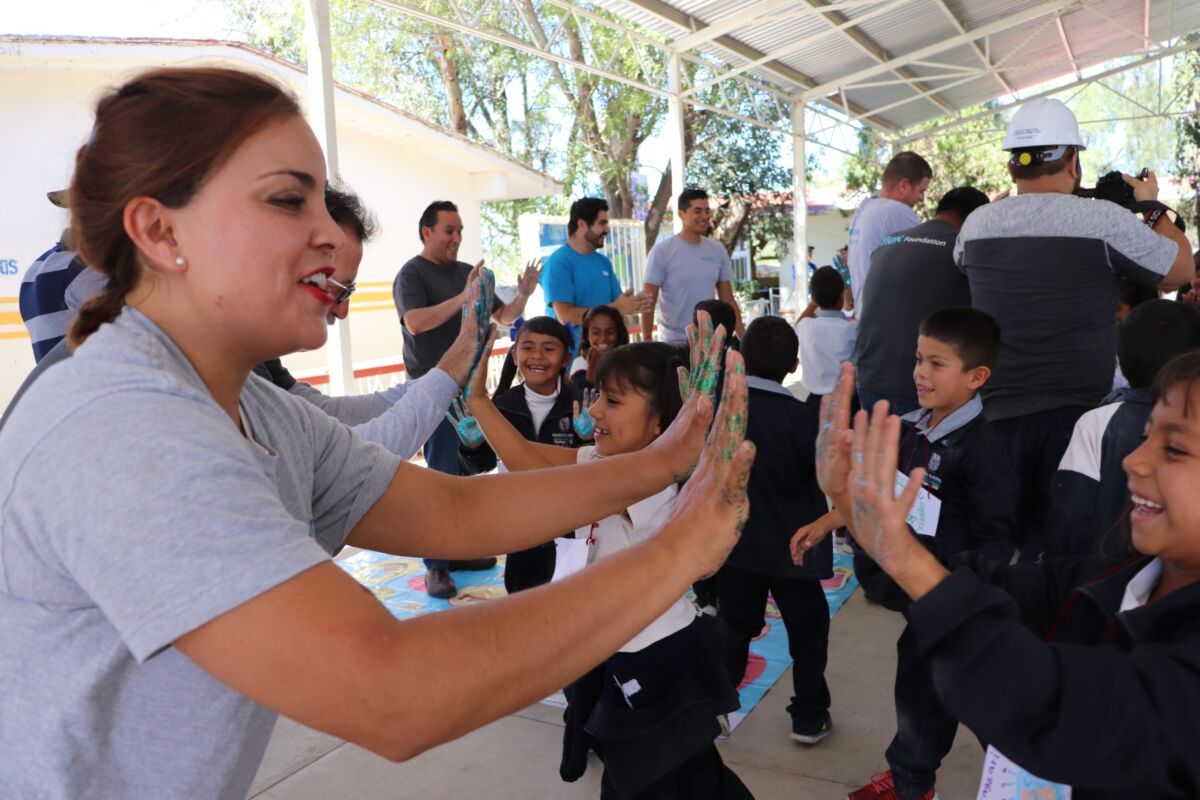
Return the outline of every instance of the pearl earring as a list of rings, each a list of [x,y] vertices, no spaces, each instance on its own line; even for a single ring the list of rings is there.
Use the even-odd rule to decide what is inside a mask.
[[[183,266],[186,264],[186,260],[181,256],[180,256],[175,259],[175,264],[179,266]]]

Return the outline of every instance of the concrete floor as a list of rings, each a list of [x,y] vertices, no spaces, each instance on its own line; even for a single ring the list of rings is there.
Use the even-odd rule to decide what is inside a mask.
[[[281,718],[249,796],[264,800],[329,800],[336,797],[357,800],[449,800],[461,798],[567,799],[599,797],[600,768],[597,761],[576,784],[562,783],[557,774],[561,743],[561,711],[539,703],[403,764],[392,764],[359,748]],[[859,591],[833,619],[827,674],[833,698],[834,733],[812,749],[790,742],[787,711],[791,682],[790,669],[726,741],[718,743],[723,756],[759,800],[839,799],[887,767],[883,755],[894,730],[893,684],[896,640],[902,627],[901,616],[867,604]],[[975,799],[983,756],[975,737],[961,728],[955,746],[940,771],[938,790],[942,800]]]

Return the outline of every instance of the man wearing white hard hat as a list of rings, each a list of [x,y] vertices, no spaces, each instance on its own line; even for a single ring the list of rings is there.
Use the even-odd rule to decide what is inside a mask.
[[[1193,267],[1189,243],[1157,204],[1158,184],[1153,172],[1140,179],[1124,176],[1144,217],[1108,200],[1075,196],[1080,180],[1079,152],[1085,148],[1075,116],[1060,100],[1038,99],[1026,103],[1014,114],[1001,147],[1010,153],[1008,164],[1018,194],[978,209],[964,224],[955,248],[955,260],[967,276],[974,306],[994,316],[1002,330],[1000,360],[983,392],[986,414],[1004,439],[1021,483],[1016,531],[1030,538],[1023,551],[1026,558],[1041,551],[1039,529],[1048,508],[1051,482],[1079,415],[1098,404],[1111,389],[1116,343],[1115,315],[1121,279],[1149,286],[1173,287],[1190,279]]]

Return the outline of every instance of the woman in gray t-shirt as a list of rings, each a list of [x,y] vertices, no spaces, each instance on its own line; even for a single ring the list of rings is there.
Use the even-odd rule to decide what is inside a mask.
[[[149,71],[100,99],[91,136],[78,153],[70,192],[73,225],[83,258],[106,274],[110,285],[81,309],[70,332],[75,354],[32,385],[0,436],[0,797],[97,798],[244,798],[278,712],[394,759],[406,758],[531,703],[586,672],[666,609],[693,580],[721,564],[747,511],[744,490],[752,449],[742,445],[745,382],[731,377],[707,454],[700,453],[712,400],[697,395],[656,445],[640,453],[579,467],[460,479],[417,468],[360,439],[315,407],[249,374],[254,365],[281,354],[323,346],[331,297],[323,287],[344,236],[325,211],[323,153],[290,94],[251,74],[215,68]],[[672,517],[654,538],[560,583],[518,597],[401,623],[329,559],[344,543],[385,552],[453,559],[521,550],[626,507],[693,470]],[[696,385],[708,386],[720,336],[696,348]]]

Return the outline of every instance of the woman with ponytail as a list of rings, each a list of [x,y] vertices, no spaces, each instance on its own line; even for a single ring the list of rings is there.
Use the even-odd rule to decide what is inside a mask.
[[[316,407],[250,374],[256,363],[325,343],[333,258],[345,241],[322,201],[327,178],[322,150],[289,94],[264,78],[232,69],[154,69],[100,98],[91,135],[78,152],[70,192],[75,236],[83,259],[109,277],[110,287],[83,308],[69,335],[75,354],[33,383],[0,436],[0,798],[245,798],[278,713],[395,759],[405,759],[536,701],[590,669],[672,604],[691,581],[721,564],[745,515],[744,481],[751,453],[721,457],[742,445],[740,421],[718,417],[715,441],[704,446],[712,399],[697,389],[674,425],[648,450],[594,464],[525,474],[455,478],[416,467],[361,439]],[[659,533],[639,546],[542,591],[402,622],[329,560],[345,544],[391,553],[455,559],[525,549],[661,490],[691,472],[686,489]],[[489,669],[476,667],[479,647],[488,647]]]

